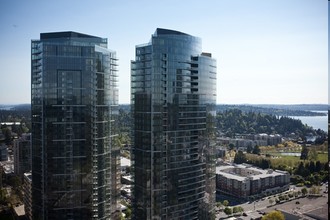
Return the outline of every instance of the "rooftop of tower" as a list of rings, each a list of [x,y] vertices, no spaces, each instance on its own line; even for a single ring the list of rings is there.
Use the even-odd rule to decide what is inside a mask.
[[[102,38],[85,34],[80,33],[71,31],[67,31],[63,32],[57,32],[41,33],[40,35],[40,39],[43,40],[48,39],[65,38],[93,38],[102,39]]]
[[[154,35],[158,36],[156,35],[180,35],[191,36],[185,33],[174,30],[159,28],[157,28],[154,34]]]

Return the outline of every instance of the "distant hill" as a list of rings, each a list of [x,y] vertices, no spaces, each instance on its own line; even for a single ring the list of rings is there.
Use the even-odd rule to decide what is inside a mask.
[[[321,104],[310,104],[288,105],[262,104],[231,105],[221,104],[216,106],[217,112],[222,112],[233,109],[238,109],[244,112],[254,112],[258,113],[274,115],[279,116],[325,116],[328,114],[321,112],[314,112],[317,111],[328,111],[329,105]],[[31,111],[31,104],[26,104],[8,105],[0,104],[0,110],[4,110]],[[130,104],[119,104],[119,108],[125,111],[130,111]]]
[[[288,105],[284,105],[266,104],[262,104],[258,105],[253,105],[251,106],[256,106],[266,108],[284,109],[294,110],[309,111],[328,111],[330,106],[330,105],[324,104],[302,104]]]
[[[233,109],[238,109],[244,112],[254,112],[258,113],[274,115],[281,116],[324,116],[328,115],[326,113],[318,112],[313,112],[316,111],[327,111],[328,105],[217,105],[217,112],[222,112]]]
[[[31,104],[18,104],[20,105],[15,105],[13,108],[13,110],[31,110]]]
[[[0,110],[31,110],[31,104],[29,103],[27,104],[18,104],[10,105],[0,104]]]
[[[279,116],[250,111],[248,112],[244,112],[239,109],[230,109],[222,112],[217,112],[216,122],[216,126],[221,132],[226,133],[226,136],[233,137],[237,134],[257,134],[261,133],[274,134],[280,134],[284,136],[288,136],[289,134],[294,133],[304,139],[306,136],[311,135],[319,136],[322,143],[326,139],[327,133],[319,129],[316,130],[309,126],[305,125],[299,120],[284,116]]]

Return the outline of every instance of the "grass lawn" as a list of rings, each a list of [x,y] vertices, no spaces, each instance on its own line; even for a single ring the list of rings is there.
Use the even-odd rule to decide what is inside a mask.
[[[318,160],[320,160],[320,162],[328,162],[328,153],[318,153]]]
[[[271,155],[276,156],[280,157],[279,158],[275,158],[272,160],[283,159],[285,161],[290,160],[291,162],[291,160],[295,162],[299,162],[304,160],[300,160],[300,157],[298,156],[296,156],[282,155],[279,153],[271,153]],[[326,153],[318,153],[318,156],[316,161],[318,161],[318,160],[322,163],[328,162],[328,154]]]
[[[300,162],[304,162],[302,159],[301,161],[299,156],[294,156],[282,155],[279,153],[275,152],[273,153],[268,153],[271,154],[273,156],[275,156],[275,158],[263,157],[253,154],[246,154],[246,157],[248,161],[252,161],[261,160],[261,158],[268,159],[269,159],[273,167],[277,167],[280,165],[285,165],[289,167],[294,168],[298,166]],[[321,163],[325,163],[328,162],[328,154],[326,153],[319,153],[318,156],[317,161],[318,159]],[[308,162],[308,160],[305,160],[305,162]]]

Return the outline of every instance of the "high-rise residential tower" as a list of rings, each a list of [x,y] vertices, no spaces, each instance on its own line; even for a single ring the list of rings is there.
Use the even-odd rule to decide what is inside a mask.
[[[32,125],[32,209],[33,219],[108,219],[112,216],[116,215],[119,208],[118,200],[120,195],[118,189],[120,179],[118,175],[119,167],[119,149],[112,145],[112,140],[114,136],[112,122],[117,109],[118,98],[117,77],[117,61],[115,52],[107,49],[107,39],[74,32],[40,33],[40,40],[32,40],[31,47],[31,79]]]
[[[132,113],[134,117],[134,142],[132,150],[132,163],[134,167],[133,205],[133,219],[212,219],[215,196],[214,122],[216,98],[216,60],[212,58],[210,53],[203,53],[201,47],[201,39],[178,31],[157,28],[149,43],[136,46],[136,58],[131,63],[131,93]]]

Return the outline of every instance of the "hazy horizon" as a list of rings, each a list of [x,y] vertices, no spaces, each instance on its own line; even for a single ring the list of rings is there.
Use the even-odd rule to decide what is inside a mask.
[[[326,105],[330,106],[328,103],[296,103],[290,104],[272,103],[216,103],[216,105]],[[0,103],[0,106],[4,106],[3,105],[7,106],[22,105],[27,105],[32,103]],[[130,103],[120,103],[117,105],[130,105]]]

